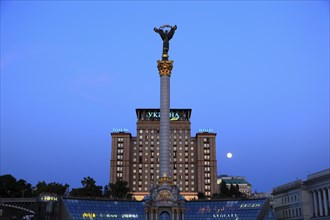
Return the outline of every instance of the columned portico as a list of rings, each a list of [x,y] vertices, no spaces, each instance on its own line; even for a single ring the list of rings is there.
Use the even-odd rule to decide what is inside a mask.
[[[322,200],[321,194],[321,190],[317,190],[318,196],[318,202],[319,212],[319,216],[323,216]]]
[[[330,188],[326,187],[327,188],[321,188],[310,191],[312,195],[313,203],[313,216],[316,217],[330,216],[330,209],[329,211],[330,204]]]
[[[322,189],[323,195],[323,199],[324,211],[324,215],[327,216],[329,215],[328,210],[328,201],[327,201],[328,199],[326,193],[327,195],[326,190],[328,189],[324,188]]]
[[[328,194],[328,205],[330,208],[330,187],[327,188]],[[330,210],[329,211],[330,213]]]
[[[317,199],[317,192],[316,191],[312,191],[313,201],[313,211],[314,215],[313,213],[314,216],[318,216],[318,212]]]

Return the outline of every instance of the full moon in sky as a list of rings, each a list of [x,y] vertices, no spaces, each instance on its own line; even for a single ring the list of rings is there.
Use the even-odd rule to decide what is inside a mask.
[[[230,158],[228,159],[232,158],[233,154],[232,156],[232,153],[228,152],[230,153],[227,153],[227,158]]]

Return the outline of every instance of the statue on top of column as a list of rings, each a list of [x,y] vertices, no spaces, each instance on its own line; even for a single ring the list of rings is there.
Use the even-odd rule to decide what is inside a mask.
[[[163,54],[166,54],[167,56],[169,49],[169,42],[173,36],[175,31],[177,28],[177,26],[176,25],[172,26],[168,25],[162,25],[158,30],[155,26],[154,31],[160,35],[163,41]],[[164,28],[170,28],[170,30],[165,30],[165,32],[164,33]]]

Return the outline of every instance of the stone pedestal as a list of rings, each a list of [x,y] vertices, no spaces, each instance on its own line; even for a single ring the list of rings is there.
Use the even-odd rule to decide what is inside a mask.
[[[158,185],[153,186],[148,197],[145,201],[146,203],[146,220],[156,220],[160,219],[162,215],[166,216],[165,219],[174,220],[184,220],[184,203],[185,201],[183,197],[181,196],[177,187],[170,184],[168,184],[169,178],[163,183],[161,179]]]

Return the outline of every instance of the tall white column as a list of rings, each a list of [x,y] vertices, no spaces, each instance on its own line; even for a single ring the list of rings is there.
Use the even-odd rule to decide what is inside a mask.
[[[324,212],[325,212],[324,215],[327,216],[328,216],[329,212],[328,214],[328,204],[327,199],[328,201],[326,194],[326,188],[323,188],[322,190],[323,194],[323,198]]]
[[[316,195],[317,197],[316,193],[318,193],[316,191],[312,191],[313,199],[314,209],[314,213],[315,217],[318,216],[318,212],[317,201]]]
[[[328,205],[330,208],[330,187],[327,189],[328,193]]]
[[[320,216],[323,216],[323,213],[322,200],[321,190],[319,190],[321,189],[317,190],[318,194],[318,198],[319,204],[318,202],[319,208],[319,212]]]
[[[158,65],[157,66],[159,71],[160,77],[160,132],[159,136],[160,140],[160,158],[159,156],[160,164],[160,178],[166,177],[170,177],[170,120],[169,116],[170,112],[170,81],[171,71],[173,67],[173,61],[164,60],[158,61],[157,60]]]

